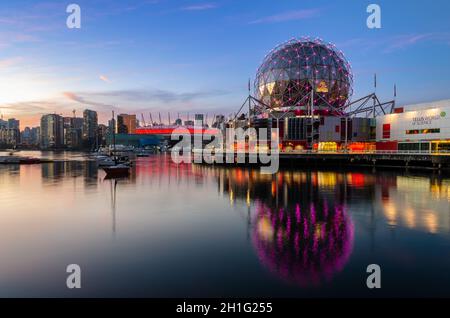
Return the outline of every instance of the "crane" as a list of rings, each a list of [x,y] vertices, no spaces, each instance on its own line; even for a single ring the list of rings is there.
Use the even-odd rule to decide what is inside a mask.
[[[146,124],[145,119],[143,113],[141,113],[141,115],[142,121],[144,126],[142,127],[146,127]]]

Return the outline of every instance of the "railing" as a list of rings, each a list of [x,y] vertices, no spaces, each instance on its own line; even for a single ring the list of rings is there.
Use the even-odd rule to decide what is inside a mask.
[[[355,151],[347,150],[349,151],[343,150],[330,151],[320,150],[291,150],[289,151],[281,151],[280,154],[373,154],[408,155],[446,155],[450,154],[450,150],[431,151],[429,150],[359,150]]]
[[[337,150],[333,151],[319,150],[282,150],[278,153],[281,154],[329,154],[362,155],[450,155],[450,150],[431,151],[429,150],[354,150],[356,151],[348,150]],[[222,152],[216,149],[212,153],[220,154],[219,153],[225,154],[229,153],[240,154],[257,154],[260,152],[256,151],[232,150],[233,149],[225,150]],[[192,149],[192,153],[203,153],[205,149]],[[270,152],[270,150],[265,151],[261,150],[261,152]],[[208,153],[212,152],[209,149]]]

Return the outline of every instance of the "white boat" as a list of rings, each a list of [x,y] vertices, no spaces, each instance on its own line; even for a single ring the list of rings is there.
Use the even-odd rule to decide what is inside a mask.
[[[113,158],[105,156],[103,157],[97,157],[97,163],[99,167],[108,167],[116,165],[116,161]]]

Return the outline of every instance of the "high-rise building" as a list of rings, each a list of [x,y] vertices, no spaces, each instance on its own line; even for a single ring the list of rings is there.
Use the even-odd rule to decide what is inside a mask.
[[[31,145],[36,146],[38,146],[40,143],[40,127],[33,127],[32,129],[31,127],[31,132],[30,141]]]
[[[15,119],[16,118],[11,118],[9,119],[8,120],[8,127],[6,128],[13,129],[20,129],[20,121]]]
[[[64,130],[65,142],[64,140],[65,146],[69,149],[80,149],[82,146],[82,135],[83,125],[84,119],[76,117],[64,117]]]
[[[99,146],[103,146],[106,145],[107,138],[109,127],[103,124],[99,124],[98,127],[98,144]]]
[[[8,122],[2,119],[0,119],[0,129],[2,128],[6,128],[4,129],[8,128]]]
[[[98,125],[98,121],[97,112],[90,110],[86,109],[83,113],[83,126],[82,133],[83,145],[85,148],[89,148],[91,149],[95,147],[97,147]]]
[[[40,136],[40,128],[38,127],[25,127],[25,128],[21,133],[21,139],[20,141],[21,145],[30,147],[38,146],[39,144]]]
[[[69,150],[80,149],[82,146],[82,130],[77,128],[66,128],[65,131],[65,145]]]
[[[42,116],[41,121],[41,148],[46,149],[62,148],[64,145],[64,124],[63,117],[55,114],[50,114]]]
[[[24,145],[30,145],[31,137],[31,128],[29,127],[25,127],[25,128],[21,133],[21,143]]]
[[[136,115],[122,114],[121,114],[117,116],[117,133],[126,134],[135,134],[136,132],[136,125],[137,121],[136,119]]]

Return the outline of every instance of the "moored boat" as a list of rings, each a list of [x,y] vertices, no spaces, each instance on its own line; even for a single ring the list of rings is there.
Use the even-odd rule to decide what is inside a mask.
[[[121,177],[125,177],[129,175],[130,170],[130,166],[127,164],[121,163],[123,164],[117,164],[113,166],[105,167],[101,168],[106,172],[106,177],[108,178]]]

